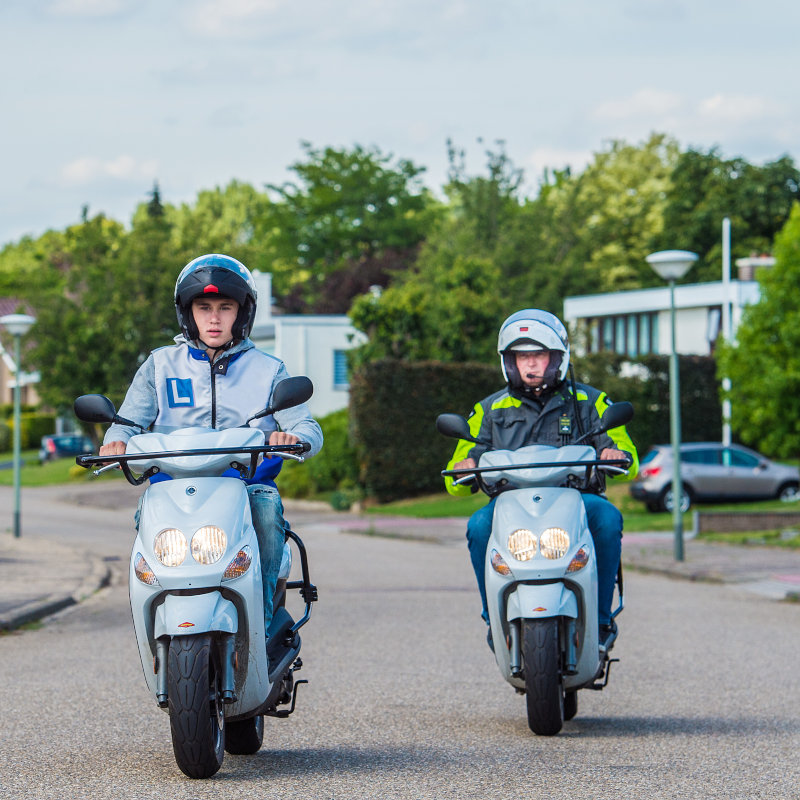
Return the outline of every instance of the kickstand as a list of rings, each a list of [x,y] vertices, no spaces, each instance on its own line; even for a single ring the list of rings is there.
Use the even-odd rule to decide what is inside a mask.
[[[295,682],[294,685],[291,705],[289,709],[279,709],[274,711],[273,716],[285,718],[294,712],[295,708],[296,698],[299,685],[308,683],[307,679],[302,679]]]

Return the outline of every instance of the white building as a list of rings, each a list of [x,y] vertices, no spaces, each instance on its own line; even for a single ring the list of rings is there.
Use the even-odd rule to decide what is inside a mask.
[[[308,404],[312,416],[319,417],[348,406],[349,386],[347,372],[346,351],[362,343],[365,337],[354,328],[346,315],[273,315],[271,305],[271,274],[255,272],[259,303],[251,337],[259,349],[284,360],[290,375],[308,375],[314,386],[314,393]]]
[[[611,351],[634,357],[650,353],[667,354],[671,353],[670,330],[670,289],[665,287],[566,298],[564,302],[564,320],[570,331],[577,353]],[[676,327],[676,351],[681,354],[710,355],[722,330],[722,311],[725,298],[725,282],[716,282],[675,286]],[[753,280],[731,280],[728,285],[732,333],[736,331],[745,306],[759,300],[759,284]]]

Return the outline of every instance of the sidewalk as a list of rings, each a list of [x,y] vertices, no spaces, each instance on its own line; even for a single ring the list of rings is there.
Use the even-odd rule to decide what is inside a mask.
[[[0,537],[0,631],[14,629],[79,602],[107,584],[111,574],[109,565],[96,555],[48,539],[44,548],[41,538],[15,538],[4,532]],[[671,533],[628,533],[623,537],[623,563],[626,568],[684,579],[734,585],[739,589],[776,600],[800,600],[800,551],[774,548],[733,546],[685,539],[685,560],[676,562],[673,555],[674,540]],[[429,542],[435,545],[464,546],[465,518],[422,519],[336,512],[322,504],[312,504],[286,500],[287,513],[320,513],[341,533],[379,536]],[[97,497],[83,492],[73,498],[76,503],[108,507],[115,489],[99,486]]]

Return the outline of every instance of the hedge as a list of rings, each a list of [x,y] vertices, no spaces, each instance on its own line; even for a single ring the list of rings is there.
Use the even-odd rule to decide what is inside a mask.
[[[474,363],[405,362],[387,359],[364,365],[352,376],[350,391],[350,419],[359,465],[359,481],[368,495],[382,502],[443,490],[441,472],[451,456],[456,442],[439,435],[433,426],[438,413],[455,412],[467,416],[476,402],[503,387],[499,366]],[[575,379],[606,391],[612,400],[629,400],[635,407],[635,417],[627,427],[642,456],[652,444],[670,441],[668,356],[648,356],[633,364],[626,358],[612,353],[574,359]],[[721,411],[714,358],[685,355],[679,358],[683,441],[719,440],[721,435]]]

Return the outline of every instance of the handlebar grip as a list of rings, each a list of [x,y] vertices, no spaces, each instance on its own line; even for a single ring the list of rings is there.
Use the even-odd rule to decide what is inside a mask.
[[[309,442],[304,442],[302,441],[297,443],[302,446],[300,452],[309,452],[311,448],[311,446]]]

